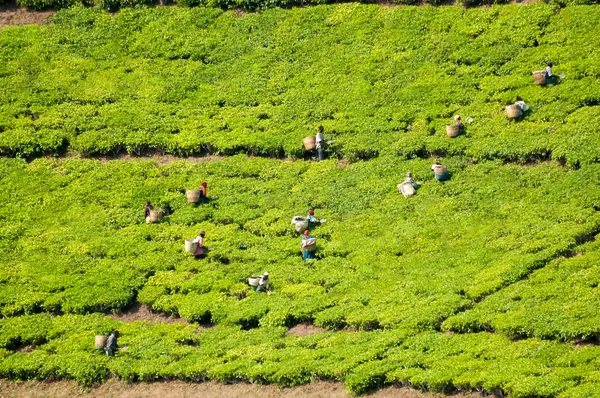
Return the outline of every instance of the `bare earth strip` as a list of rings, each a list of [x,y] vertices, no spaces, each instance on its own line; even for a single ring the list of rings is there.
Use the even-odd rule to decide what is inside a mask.
[[[190,397],[217,398],[240,398],[244,397],[267,398],[296,398],[305,397],[328,398],[350,398],[342,383],[322,382],[291,388],[280,389],[272,386],[265,386],[243,383],[225,385],[210,382],[197,384],[177,381],[150,383],[141,383],[127,384],[113,379],[84,393],[75,382],[33,382],[17,383],[4,380],[0,380],[0,398],[12,397],[37,398],[45,397],[52,398],[73,398],[77,397],[92,398],[135,398],[139,397],[150,398],[186,398]],[[424,393],[406,388],[389,387],[373,393],[368,397],[377,398],[439,398],[444,396],[439,394]],[[454,398],[481,398],[479,393],[451,395]]]
[[[42,24],[47,23],[48,19],[56,12],[54,11],[33,12],[26,9],[27,8],[0,7],[0,30],[7,26],[12,26],[34,24]]]

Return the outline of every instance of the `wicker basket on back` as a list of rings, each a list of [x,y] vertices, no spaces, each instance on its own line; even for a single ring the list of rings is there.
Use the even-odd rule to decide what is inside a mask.
[[[95,349],[100,350],[104,349],[105,346],[108,339],[108,336],[105,336],[97,335],[96,334],[94,343]]]
[[[304,146],[307,151],[313,150],[315,148],[316,144],[316,137],[314,136],[308,136],[303,139]]]
[[[434,174],[439,175],[444,175],[448,173],[447,167],[440,165],[439,166],[434,168]]]
[[[195,189],[197,190],[186,190],[187,202],[190,203],[196,203],[200,201],[201,190],[199,189]]]
[[[196,242],[192,239],[186,239],[185,242],[185,251],[190,253],[194,253],[196,250],[198,246],[198,242]]]
[[[545,85],[546,83],[546,71],[544,70],[540,71],[534,71],[533,74],[535,84],[540,85]]]
[[[151,223],[159,223],[163,216],[163,213],[161,209],[157,209],[159,210],[151,210],[150,212],[149,219]]]
[[[511,119],[515,119],[518,118],[521,112],[521,111],[518,105],[514,104],[506,107],[506,111],[507,117]]]
[[[453,138],[458,136],[460,131],[460,129],[459,125],[446,125],[446,132],[448,136],[448,137]]]

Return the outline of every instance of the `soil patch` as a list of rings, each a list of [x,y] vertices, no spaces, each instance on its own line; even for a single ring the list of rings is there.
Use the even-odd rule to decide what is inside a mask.
[[[291,335],[291,334],[296,335],[301,337],[308,336],[324,332],[325,329],[310,324],[304,323],[306,324],[299,324],[289,329],[286,334]]]
[[[225,158],[224,156],[209,155],[197,157],[179,157],[171,155],[160,155],[138,156],[134,156],[127,154],[120,154],[115,156],[104,156],[96,158],[102,163],[105,163],[109,161],[116,160],[122,160],[126,161],[139,160],[156,161],[160,165],[166,165],[178,161],[183,161],[195,163],[215,161],[216,160],[221,160]]]
[[[206,383],[186,383],[177,381],[150,383],[138,383],[128,384],[114,380],[110,380],[85,392],[74,382],[61,381],[57,382],[31,382],[17,383],[4,380],[0,380],[0,397],[44,398],[74,398],[78,397],[95,398],[141,398],[187,398],[192,397],[215,398],[299,398],[303,397],[320,398],[351,398],[342,383],[322,382],[291,388],[280,389],[276,387],[242,383],[224,385],[210,382]],[[441,394],[424,393],[406,388],[389,387],[368,395],[373,398],[442,398]],[[481,394],[471,393],[450,396],[456,398],[481,398]]]
[[[29,11],[25,8],[19,8],[8,6],[0,8],[0,30],[7,26],[11,26],[35,24],[47,24],[50,17],[54,15],[55,11],[51,11],[35,12]]]
[[[168,316],[162,313],[154,312],[148,306],[137,303],[127,310],[119,314],[109,314],[108,316],[116,320],[123,322],[131,322],[143,320],[153,323],[182,323],[189,324],[189,322],[185,319],[177,317]]]

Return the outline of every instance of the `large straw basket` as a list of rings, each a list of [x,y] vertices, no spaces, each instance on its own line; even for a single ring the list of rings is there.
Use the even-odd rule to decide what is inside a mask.
[[[151,223],[159,223],[163,216],[163,214],[162,210],[158,209],[160,210],[151,210],[150,213],[149,218]]]
[[[196,242],[192,239],[186,239],[185,242],[185,251],[190,253],[194,253],[197,249],[198,245],[198,242]]]
[[[545,85],[546,83],[546,71],[542,70],[543,71],[534,71],[533,74],[535,84],[540,85]]]
[[[308,136],[303,139],[304,146],[307,151],[313,150],[315,148],[316,142],[316,137],[314,136]]]
[[[506,111],[507,117],[511,119],[515,119],[518,118],[521,112],[521,111],[518,105],[514,104],[506,107]]]
[[[309,224],[307,219],[305,219],[301,221],[297,221],[295,224],[295,228],[298,233],[302,233],[306,230],[308,229],[308,224]]]
[[[446,125],[446,132],[448,136],[448,137],[453,138],[458,136],[460,130],[459,125]]]
[[[186,190],[187,202],[190,203],[195,203],[199,202],[201,193],[201,190],[199,189],[195,189],[197,190]]]
[[[434,174],[439,175],[443,175],[447,174],[447,168],[445,166],[441,166],[441,164],[439,167],[435,167],[434,170]]]
[[[108,339],[108,337],[106,336],[97,335],[96,337],[95,335],[95,339],[94,343],[95,349],[100,350],[104,349],[105,346]]]

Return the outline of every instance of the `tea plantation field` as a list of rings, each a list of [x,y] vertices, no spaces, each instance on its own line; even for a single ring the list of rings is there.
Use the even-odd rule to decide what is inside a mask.
[[[570,341],[578,339],[593,341],[600,334],[598,319],[599,244],[594,238],[600,230],[600,165],[592,164],[573,171],[549,162],[530,167],[491,161],[474,164],[458,157],[445,160],[454,176],[443,185],[432,179],[429,159],[398,162],[384,157],[343,167],[335,159],[319,163],[258,158],[249,159],[241,155],[218,161],[191,163],[184,160],[163,166],[151,161],[37,160],[2,159],[0,172],[2,232],[0,318],[0,375],[12,378],[73,378],[85,384],[101,380],[111,372],[126,380],[186,379],[248,380],[294,386],[315,378],[342,380],[357,394],[384,382],[398,382],[436,391],[459,389],[502,390],[514,396],[584,396],[595,389],[600,349],[592,345],[576,349]],[[214,329],[200,330],[195,326],[116,322],[102,313],[122,310],[137,301],[194,322],[218,324]],[[298,237],[288,219],[312,207],[329,222],[313,230],[320,243],[315,263],[308,265],[301,260]],[[122,343],[130,348],[112,360],[93,350],[93,336],[119,327]],[[195,236],[199,229],[207,230],[208,259],[196,260],[183,251],[183,239]],[[269,270],[277,294],[269,296],[252,292],[245,284],[247,276]],[[195,186],[202,180],[209,181],[211,202],[197,206],[187,204],[181,189]],[[405,201],[394,186],[408,169],[423,183],[416,196]],[[143,219],[143,200],[175,210],[159,224],[146,224]],[[288,327],[308,321],[328,331],[309,337],[285,336]]]
[[[167,8],[125,10],[114,16],[82,8],[58,12],[54,25],[5,28],[0,31],[0,332],[0,377],[18,380],[73,379],[85,386],[114,377],[129,381],[171,380],[270,383],[288,387],[318,380],[340,380],[356,395],[390,383],[438,392],[477,391],[513,397],[600,397],[600,240],[600,31],[600,6],[516,5],[466,10],[456,7],[387,7],[347,4],[242,15],[218,10]],[[312,209],[328,221],[311,232],[319,240],[315,261],[304,263],[291,219]],[[322,124],[333,143],[324,162],[306,161],[301,139]],[[109,317],[138,304],[187,321],[182,323],[128,322]],[[224,158],[157,160],[97,160],[97,156],[121,154],[220,155]],[[129,348],[112,358],[93,349],[94,335],[120,330],[119,344]],[[563,81],[548,87],[534,86],[530,73],[550,58]],[[508,121],[502,110],[520,94],[532,108],[522,122]],[[474,118],[463,136],[450,140],[443,127],[456,113]],[[275,295],[255,293],[245,284],[249,276],[270,271]],[[182,246],[203,228],[209,256],[196,261]],[[174,211],[159,224],[144,223],[144,200]],[[207,180],[209,203],[188,205],[184,192],[197,186]],[[395,188],[409,170],[422,186],[407,200]],[[434,179],[430,167],[437,154],[453,175],[443,185]],[[323,332],[303,337],[286,333],[300,322],[323,328]]]
[[[54,25],[2,29],[0,42],[0,155],[24,157],[70,152],[84,155],[155,152],[182,155],[209,153],[229,155],[241,153],[281,157],[303,157],[301,139],[323,124],[328,140],[334,139],[333,155],[353,161],[387,154],[409,159],[436,153],[482,160],[499,159],[514,161],[543,158],[577,166],[598,161],[600,113],[600,32],[600,6],[571,6],[561,9],[541,3],[525,6],[513,5],[471,9],[456,7],[386,7],[350,4],[286,10],[277,9],[237,17],[235,13],[203,8],[125,9],[115,16],[92,9],[78,8],[57,13]],[[544,68],[546,60],[554,61],[554,74],[565,76],[561,83],[549,87],[533,86],[532,71]],[[474,119],[463,137],[449,141],[443,128],[456,113]],[[532,109],[521,123],[508,122],[502,109],[520,95]]]

